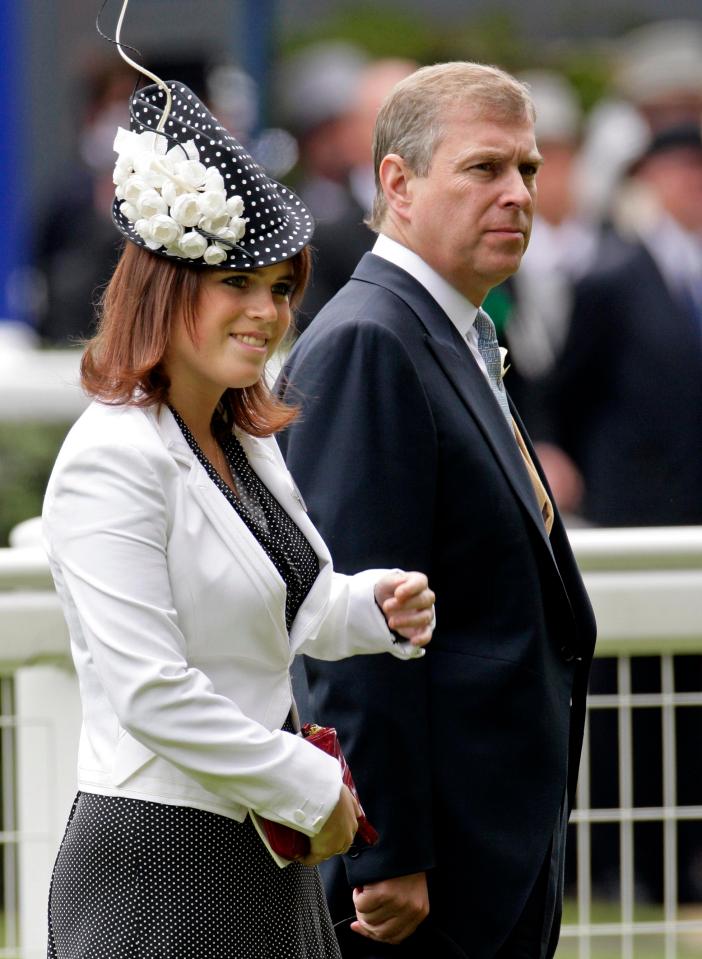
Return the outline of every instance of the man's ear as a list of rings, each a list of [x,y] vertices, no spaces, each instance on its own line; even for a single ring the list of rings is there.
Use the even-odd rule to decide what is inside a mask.
[[[414,175],[402,157],[396,154],[388,154],[382,160],[379,169],[379,177],[388,208],[403,220],[408,220],[412,203],[412,182]]]

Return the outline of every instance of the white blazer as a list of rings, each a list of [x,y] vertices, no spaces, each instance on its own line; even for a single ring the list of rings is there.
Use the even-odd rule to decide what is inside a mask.
[[[94,402],[68,433],[49,482],[43,510],[44,535],[52,572],[67,622],[82,700],[83,720],[78,763],[78,783],[80,790],[201,808],[241,821],[250,809],[314,836],[338,800],[342,780],[337,762],[300,738],[279,730],[293,703],[288,670],[294,654],[301,652],[323,659],[386,651],[405,659],[423,652],[408,644],[395,644],[373,597],[373,586],[384,570],[370,570],[350,577],[333,572],[328,550],[309,519],[275,441],[237,433],[253,469],[301,529],[319,557],[320,573],[296,617],[289,637],[285,625],[285,584],[270,559],[192,452],[168,408],[112,406]]]

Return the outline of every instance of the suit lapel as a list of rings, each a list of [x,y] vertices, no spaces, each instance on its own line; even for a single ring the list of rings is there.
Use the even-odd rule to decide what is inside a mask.
[[[372,254],[365,254],[352,278],[385,287],[400,297],[415,314],[426,331],[425,342],[457,394],[476,422],[518,499],[535,525],[538,533],[552,556],[552,549],[529,477],[516,442],[482,372],[475,361],[466,342],[427,290],[404,270]]]

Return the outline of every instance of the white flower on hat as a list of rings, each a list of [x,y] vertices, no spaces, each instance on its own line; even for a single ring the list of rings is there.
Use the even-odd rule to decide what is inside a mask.
[[[161,194],[166,201],[169,207],[173,207],[178,196],[191,192],[184,185],[170,177],[165,179],[161,190]]]
[[[142,193],[147,190],[149,186],[142,176],[130,175],[122,185],[122,191],[126,200],[136,206],[138,200]]]
[[[194,231],[188,231],[181,237],[177,248],[181,255],[189,258],[196,259],[202,257],[208,247],[208,241],[201,234]]]
[[[221,231],[229,227],[231,219],[229,215],[226,211],[216,217],[201,217],[197,225],[202,230],[206,232],[219,235]]]
[[[139,218],[139,213],[136,207],[132,204],[125,201],[120,204],[120,213],[128,219],[133,222]]]
[[[149,218],[156,216],[158,214],[167,214],[168,210],[168,205],[157,189],[145,189],[139,196],[136,201],[135,206],[139,216]]]
[[[116,186],[121,186],[131,174],[133,171],[132,163],[126,157],[120,156],[116,163],[113,175],[113,181]]]
[[[215,243],[213,243],[205,249],[204,258],[205,262],[209,265],[216,265],[227,259],[227,252],[222,247]]]
[[[200,194],[191,192],[182,194],[176,197],[171,207],[171,215],[176,222],[186,227],[192,227],[198,225],[201,216],[201,212],[199,202]]]
[[[215,190],[213,191],[225,192],[225,184],[224,179],[218,169],[214,167],[210,167],[206,169],[205,186],[205,190]]]
[[[237,243],[245,235],[246,229],[246,225],[248,221],[246,218],[232,217],[230,224],[230,228],[235,234]]]
[[[159,214],[150,218],[151,235],[153,240],[161,246],[171,246],[182,236],[183,228],[170,216],[163,214]]]
[[[226,207],[227,211],[231,217],[241,217],[244,210],[244,204],[242,198],[236,195],[229,198],[226,202]]]
[[[134,231],[149,249],[192,259],[203,258],[208,265],[216,265],[225,261],[228,255],[227,249],[244,237],[247,219],[243,218],[244,204],[240,196],[227,197],[224,178],[216,167],[203,165],[194,139],[171,147],[167,138],[151,129],[138,133],[119,128],[113,145],[118,154],[113,177],[116,198],[121,201],[119,211],[133,226]],[[221,240],[221,245],[213,240],[214,236]]]
[[[214,218],[226,212],[226,196],[224,192],[218,192],[211,190],[207,190],[199,194],[198,199],[201,215],[210,218]]]
[[[238,242],[243,237],[245,230],[245,220],[235,218],[230,221],[230,226],[216,231],[217,236],[224,241],[234,244]]]
[[[206,174],[206,167],[197,160],[187,160],[176,164],[175,169],[176,176],[193,188],[199,188],[204,186]]]

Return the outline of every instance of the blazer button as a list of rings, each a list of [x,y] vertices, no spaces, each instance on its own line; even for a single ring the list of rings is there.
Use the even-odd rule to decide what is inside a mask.
[[[560,650],[562,657],[565,662],[572,662],[575,658],[575,653],[569,646],[563,645]]]
[[[304,811],[300,809],[293,811],[293,817],[296,823],[301,824],[305,823],[306,817]]]

